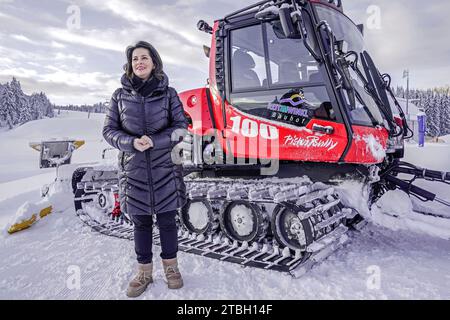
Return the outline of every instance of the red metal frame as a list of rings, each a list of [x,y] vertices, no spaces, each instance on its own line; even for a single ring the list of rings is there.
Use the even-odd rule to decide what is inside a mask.
[[[276,158],[280,160],[321,162],[337,163],[344,152],[347,142],[347,134],[344,124],[325,120],[313,119],[304,128],[284,124],[266,119],[259,118],[241,111],[226,102],[225,104],[227,121],[227,128],[223,128],[223,121],[217,121],[217,132],[224,132],[224,137],[219,133],[219,140],[225,152],[237,158],[270,159]],[[384,151],[387,147],[388,133],[386,129],[360,126],[353,126],[354,134],[351,147],[345,159],[345,163],[368,164],[382,163]],[[179,93],[186,112],[192,120],[193,124],[189,129],[192,134],[199,136],[204,136],[211,133],[213,124],[206,97],[207,89],[203,88]],[[222,114],[220,99],[211,93],[212,109],[215,116]],[[330,134],[317,133],[312,130],[314,124],[333,127],[334,132]]]

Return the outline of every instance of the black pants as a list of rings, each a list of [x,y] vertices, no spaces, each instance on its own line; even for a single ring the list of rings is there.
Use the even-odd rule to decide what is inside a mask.
[[[153,217],[150,215],[132,215],[131,217],[134,224],[134,235],[135,249],[137,257],[137,261],[141,264],[147,264],[152,262],[153,255],[152,250],[152,237]],[[175,218],[178,211],[171,211],[157,214],[157,224],[159,228],[162,251],[161,256],[162,259],[172,259],[177,257],[178,246],[177,227]]]

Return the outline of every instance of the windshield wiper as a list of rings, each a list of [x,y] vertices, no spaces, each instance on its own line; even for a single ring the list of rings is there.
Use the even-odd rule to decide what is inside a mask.
[[[358,66],[358,55],[359,54],[354,51],[349,51],[343,56],[346,61],[348,57],[353,56],[355,57],[355,60],[349,62],[349,66],[353,69],[363,83],[365,91],[366,91],[378,105],[384,105],[377,93],[375,88],[372,87],[369,82],[361,71]]]
[[[402,132],[399,134],[403,134],[405,139],[409,139],[413,137],[414,133],[409,126],[407,120],[406,121],[406,116],[391,87],[391,77],[390,75],[386,73],[387,74],[380,75],[380,77],[382,81],[384,89],[388,92],[397,108],[403,124]]]
[[[360,93],[356,87],[358,86],[354,85],[355,89],[355,94],[358,100],[363,107],[364,111],[365,110],[369,117],[371,121],[373,126],[379,125],[379,123],[375,118],[373,114],[367,106],[366,102],[365,102]],[[356,107],[356,104],[355,105]]]
[[[326,55],[328,56],[331,65],[340,77],[340,85],[346,90],[350,105],[356,110],[356,98],[359,101],[368,115],[373,125],[383,125],[379,121],[378,122],[368,107],[361,94],[356,88],[355,84],[351,82],[351,77],[348,68],[351,67],[355,72],[360,80],[362,81],[364,88],[363,88],[367,95],[373,99],[377,105],[383,105],[377,94],[375,89],[370,86],[370,84],[364,76],[357,65],[358,61],[358,54],[352,50],[345,54],[339,54],[333,50],[335,50],[336,43],[334,34],[329,25],[324,19],[317,26],[317,30],[323,29],[329,39],[329,51]],[[350,55],[355,55],[355,59],[353,62],[346,60]]]
[[[360,88],[373,99],[376,101],[370,91],[371,90],[369,84],[363,76],[359,69],[354,67],[352,62],[347,61],[349,54],[342,54],[337,56],[335,63],[335,67],[336,71],[340,74],[341,78],[341,82],[343,87],[347,92],[350,104],[355,111],[356,107],[356,99],[358,100],[369,117],[371,121],[373,126],[380,125],[379,121],[377,121],[372,112],[368,107],[367,104],[360,91],[359,92]],[[363,83],[364,87],[359,86],[355,79],[352,82],[352,78],[348,70],[349,66],[353,69]]]
[[[365,91],[368,93],[379,107],[380,112],[381,111],[389,125],[389,130],[392,137],[397,137],[403,134],[402,129],[398,130],[399,126],[391,118],[386,109],[387,107],[378,94],[376,88],[374,88],[366,78],[358,66],[359,56],[355,51],[350,51],[344,55],[345,59],[353,55],[356,59],[349,63],[349,64],[358,76],[361,81],[363,82]],[[398,104],[398,103],[394,97],[394,101]]]
[[[394,119],[393,111],[391,107],[391,103],[388,98],[386,91],[389,90],[390,92],[390,76],[389,79],[389,84],[387,89],[385,81],[376,67],[371,57],[366,50],[362,54],[362,60],[366,73],[375,87],[380,97],[385,103],[380,106],[381,110],[385,116],[388,123],[391,128],[390,133],[391,137],[398,137],[402,135],[407,135],[408,131],[412,133],[407,124],[402,110],[399,104],[392,91],[390,93],[396,105],[399,109],[402,120],[404,127],[400,126]],[[406,131],[403,129],[406,128]],[[384,107],[387,106],[388,108]]]

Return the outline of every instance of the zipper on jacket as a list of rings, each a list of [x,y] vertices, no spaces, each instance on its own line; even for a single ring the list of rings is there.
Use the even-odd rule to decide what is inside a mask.
[[[147,169],[148,179],[150,191],[150,206],[151,214],[155,214],[154,201],[153,183],[152,179],[151,168],[151,158],[149,152],[151,150],[146,150],[145,153],[147,165]],[[143,118],[142,116],[144,128],[144,134],[148,136],[147,128],[146,123],[145,102],[145,97],[142,97],[141,101]]]

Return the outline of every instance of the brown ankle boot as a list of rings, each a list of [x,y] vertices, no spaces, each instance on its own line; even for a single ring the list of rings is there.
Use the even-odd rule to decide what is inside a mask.
[[[134,279],[130,282],[127,291],[127,297],[135,298],[139,296],[145,291],[149,284],[153,282],[152,273],[153,266],[151,262],[150,264],[138,264],[138,272]]]
[[[183,287],[183,280],[180,272],[179,272],[177,260],[176,258],[172,259],[162,259],[163,266],[167,281],[168,287],[170,289],[178,289]]]

